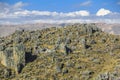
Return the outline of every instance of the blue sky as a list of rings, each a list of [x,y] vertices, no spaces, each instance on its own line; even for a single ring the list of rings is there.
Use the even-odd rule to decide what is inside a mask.
[[[0,23],[6,22],[7,23],[22,23],[27,22],[25,23],[36,22],[45,22],[47,20],[52,22],[56,21],[61,22],[67,21],[65,22],[93,22],[97,20],[97,21],[114,22],[120,22],[120,0],[63,0],[65,1],[61,0],[0,0]]]
[[[11,4],[11,5],[16,3],[20,1],[23,1],[21,2],[25,3],[29,5],[27,6],[22,7],[25,9],[32,10],[36,10],[49,11],[64,12],[68,12],[82,10],[87,10],[91,12],[92,13],[98,12],[97,11],[97,10],[104,7],[105,8],[110,10],[114,12],[120,12],[120,0],[1,0],[1,2],[5,2]],[[89,2],[85,4],[84,4],[85,2]],[[83,3],[84,5],[81,4]]]

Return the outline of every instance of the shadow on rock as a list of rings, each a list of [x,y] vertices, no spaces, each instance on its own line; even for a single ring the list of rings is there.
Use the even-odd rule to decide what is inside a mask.
[[[33,62],[37,57],[37,55],[33,55],[30,53],[26,53],[25,55],[26,63]]]

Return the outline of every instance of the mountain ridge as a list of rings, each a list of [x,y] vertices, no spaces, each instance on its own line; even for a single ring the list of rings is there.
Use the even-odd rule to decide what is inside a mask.
[[[20,29],[29,30],[39,30],[45,28],[54,27],[58,26],[56,27],[63,27],[69,25],[74,25],[72,23],[66,24],[67,23],[59,24],[55,24],[41,23],[37,23],[33,24],[26,24],[12,25],[0,25],[0,35],[1,37],[9,35],[13,33],[17,30],[22,30]],[[101,23],[92,23],[94,24],[98,27],[102,29],[102,30],[111,34],[114,34],[119,35],[120,34],[119,30],[120,32],[120,24],[115,24]],[[77,23],[75,24],[79,24],[81,23]],[[89,24],[91,24],[90,22]]]

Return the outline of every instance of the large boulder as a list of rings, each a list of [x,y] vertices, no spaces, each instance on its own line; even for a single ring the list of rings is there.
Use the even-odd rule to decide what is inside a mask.
[[[59,49],[62,53],[66,54],[64,55],[66,56],[71,53],[72,53],[72,50],[65,44],[63,43],[59,45]]]
[[[15,71],[19,73],[20,71],[21,73],[21,69],[25,66],[25,48],[23,44],[18,44],[14,46],[13,51],[13,55],[14,63]]]
[[[17,44],[12,47],[9,47],[4,50],[5,51],[0,51],[0,58],[1,64],[8,68],[14,69],[16,72],[17,73],[21,72],[22,69],[25,65],[25,50],[23,49],[25,49],[23,44]]]
[[[1,64],[2,64],[7,67],[11,67],[11,69],[14,65],[14,63],[13,59],[14,61],[13,56],[13,49],[11,48],[7,48],[3,51],[0,51],[0,56]]]

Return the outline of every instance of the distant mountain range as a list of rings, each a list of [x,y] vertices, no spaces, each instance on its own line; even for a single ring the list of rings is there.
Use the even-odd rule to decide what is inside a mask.
[[[120,24],[112,24],[100,23],[95,24],[104,31],[109,33],[112,34],[120,34]]]
[[[42,23],[36,23],[34,24],[29,24],[15,25],[0,25],[0,36],[6,36],[10,34],[11,34],[17,30],[23,30],[21,29],[28,30],[37,30],[45,28],[54,27],[63,27],[67,25],[71,25],[72,23],[67,24],[69,23],[65,24],[67,23],[63,24],[65,23],[61,24],[56,24]],[[114,24],[100,23],[95,23],[95,25],[96,25],[104,31],[109,33],[112,34],[120,34],[120,24]]]

